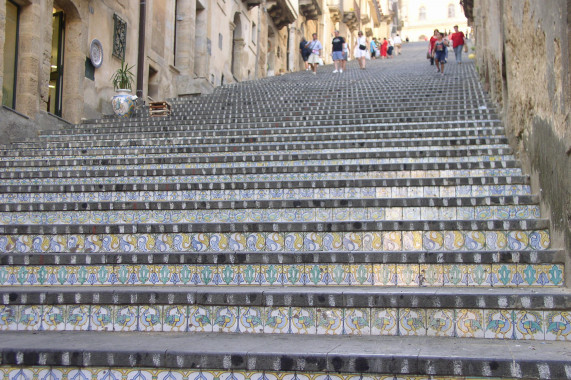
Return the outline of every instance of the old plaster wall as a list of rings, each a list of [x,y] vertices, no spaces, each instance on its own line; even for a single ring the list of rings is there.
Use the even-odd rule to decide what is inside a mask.
[[[569,16],[571,0],[540,2],[535,1],[507,0],[500,2],[493,0],[481,0],[475,2],[474,23],[476,32],[477,66],[479,73],[494,99],[498,101],[510,143],[522,161],[524,172],[530,175],[532,183],[532,191],[541,197],[542,216],[550,218],[552,247],[565,249],[566,279],[571,279],[571,86],[569,74],[570,48]]]
[[[0,2],[0,52],[4,51],[5,30],[6,14],[6,6],[5,1]],[[3,84],[4,61],[3,56],[0,60],[0,89],[2,88]],[[2,91],[0,91],[0,104],[2,104]]]

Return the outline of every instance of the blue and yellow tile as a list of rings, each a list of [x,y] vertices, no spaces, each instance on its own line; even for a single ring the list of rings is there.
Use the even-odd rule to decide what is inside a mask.
[[[290,332],[290,307],[267,307],[264,309],[263,320],[264,333],[278,333],[285,334]]]
[[[317,334],[317,322],[316,309],[308,307],[291,307],[290,313],[291,329],[291,333],[296,334],[309,335],[313,335]]]
[[[455,333],[457,337],[470,338],[484,338],[485,330],[484,311],[480,309],[459,309],[455,311],[456,315],[455,320]]]
[[[214,306],[212,309],[212,320],[213,332],[239,332],[239,320],[240,316],[239,311],[239,307],[235,306]],[[189,321],[191,321],[193,317],[189,317]]]
[[[163,327],[162,331],[167,332],[178,332],[187,330],[188,316],[188,306],[184,305],[163,305],[163,319],[162,323]]]
[[[374,282],[374,286],[397,286],[397,268],[396,264],[373,264]]]
[[[345,334],[352,335],[371,335],[371,330],[370,309],[366,308],[346,308],[344,314],[344,328]]]
[[[513,311],[509,310],[485,310],[484,313],[485,335],[486,338],[501,339],[514,339],[514,334]]]
[[[317,326],[317,334],[322,335],[342,335],[344,326],[344,309],[340,308],[316,308]]]
[[[428,309],[426,314],[427,322],[427,336],[442,336],[453,337],[455,333],[455,311],[452,309]]]
[[[514,327],[515,339],[522,340],[530,339],[533,340],[542,340],[545,338],[545,334],[544,311],[515,310],[514,313]]]
[[[399,336],[425,336],[427,332],[426,329],[426,311],[423,309],[412,309],[404,308],[399,310]]]
[[[188,319],[183,319],[188,322],[184,326],[179,328],[184,332],[187,327],[187,331],[192,332],[212,332],[213,330],[214,322],[216,318],[213,313],[213,306],[197,305],[189,305],[188,308]],[[174,314],[177,319],[183,317],[183,316],[179,314],[179,309]],[[180,326],[181,321],[179,319],[176,325]]]

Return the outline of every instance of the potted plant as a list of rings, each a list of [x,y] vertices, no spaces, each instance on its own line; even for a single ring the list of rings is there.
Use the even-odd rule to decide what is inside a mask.
[[[130,94],[133,82],[134,82],[134,76],[131,70],[133,69],[134,65],[130,66],[122,60],[120,68],[112,75],[111,80],[114,88],[117,93],[112,99],[112,106],[115,114],[120,117],[130,117],[134,109],[135,103],[137,96]]]

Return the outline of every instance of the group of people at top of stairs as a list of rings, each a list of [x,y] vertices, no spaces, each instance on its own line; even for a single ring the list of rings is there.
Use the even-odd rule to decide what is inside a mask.
[[[454,27],[454,32],[446,36],[436,28],[432,37],[430,38],[428,47],[427,58],[430,59],[431,65],[436,64],[437,72],[444,76],[444,67],[447,62],[448,48],[451,40],[455,56],[456,62],[461,65],[462,61],[462,52],[463,50],[467,51],[466,37],[463,32],[459,31],[457,24]]]
[[[378,57],[385,58],[392,57],[394,51],[395,55],[401,55],[402,40],[398,34],[394,39],[384,39],[383,43],[379,45],[375,37],[368,46],[367,40],[361,31],[359,31],[354,53],[354,57],[358,60],[360,69],[365,69],[366,65],[366,59]],[[303,38],[300,44],[300,52],[305,64],[305,68],[308,72],[311,68],[312,74],[316,74],[317,66],[322,63],[321,54],[323,47],[321,43],[317,38],[317,34],[313,33],[311,42]],[[333,73],[342,73],[346,69],[346,65],[349,55],[349,45],[345,38],[339,35],[339,31],[335,30],[332,42],[332,57],[335,68]]]

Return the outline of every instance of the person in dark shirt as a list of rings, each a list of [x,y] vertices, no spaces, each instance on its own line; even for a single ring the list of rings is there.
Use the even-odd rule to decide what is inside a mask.
[[[311,52],[310,51],[306,46],[307,44],[307,40],[303,36],[299,46],[300,50],[300,53],[304,62],[305,68],[307,72],[309,69],[308,59]]]
[[[333,73],[343,72],[342,66],[343,54],[343,50],[345,42],[345,39],[339,35],[339,31],[337,29],[334,33],[334,37],[332,41],[332,58],[334,62],[335,69]]]

